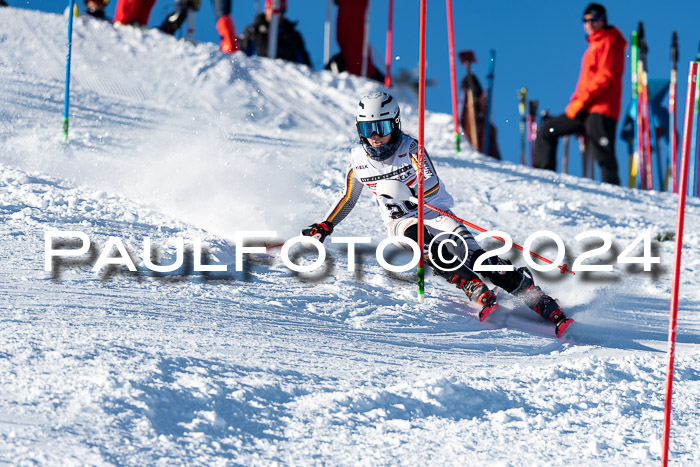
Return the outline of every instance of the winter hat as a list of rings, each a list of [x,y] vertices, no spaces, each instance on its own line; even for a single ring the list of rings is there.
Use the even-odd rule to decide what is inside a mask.
[[[280,0],[279,3],[280,8],[281,12],[285,12],[287,9],[287,0]],[[266,0],[264,9],[267,10],[272,8],[273,1],[271,0]]]
[[[600,19],[607,25],[607,21],[606,10],[604,6],[600,4],[596,3],[590,3],[584,11],[583,15],[591,14]]]

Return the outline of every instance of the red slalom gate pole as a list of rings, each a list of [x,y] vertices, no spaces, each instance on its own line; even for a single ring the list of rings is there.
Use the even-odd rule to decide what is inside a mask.
[[[421,0],[420,5],[421,10],[420,15],[420,34],[419,57],[419,111],[418,134],[418,243],[419,251],[422,252],[424,245],[424,124],[425,102],[425,76],[426,46],[426,8],[427,0]],[[420,253],[417,271],[418,293],[418,302],[423,304],[424,298],[424,266],[423,255]]]
[[[447,19],[448,31],[449,62],[450,68],[450,74],[452,98],[452,107],[454,126],[456,152],[460,153],[460,136],[458,110],[458,102],[456,78],[455,52],[454,41],[453,17],[452,10],[452,0],[446,0]]]
[[[662,455],[661,462],[664,467],[668,466],[668,456],[670,433],[674,360],[680,273],[684,216],[687,188],[688,163],[691,156],[690,152],[692,125],[694,118],[694,110],[695,90],[698,77],[698,62],[691,62],[689,69],[685,116],[684,121],[679,184],[675,247],[674,268],[670,309],[668,343],[668,365],[666,381],[666,389],[664,407],[664,415],[662,449]]]
[[[386,71],[384,83],[385,87],[390,88],[391,86],[391,66],[392,62],[393,30],[393,18],[394,2],[393,0],[389,0],[388,11],[388,23],[386,40],[385,61],[385,65]]]

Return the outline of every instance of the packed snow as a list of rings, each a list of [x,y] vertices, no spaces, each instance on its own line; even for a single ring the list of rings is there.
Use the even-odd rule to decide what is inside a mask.
[[[238,271],[236,235],[243,231],[277,231],[277,241],[297,235],[302,227],[321,220],[341,188],[348,155],[356,140],[352,114],[359,97],[382,87],[374,82],[262,58],[220,54],[216,45],[182,42],[152,30],[119,28],[85,17],[74,21],[69,142],[61,137],[64,79],[66,18],[9,7],[0,9],[0,319],[0,462],[23,465],[315,464],[414,465],[652,465],[660,460],[673,244],[655,237],[675,230],[676,195],[627,189],[492,160],[472,151],[453,152],[450,115],[427,112],[426,147],[456,202],[454,213],[482,227],[506,231],[521,245],[534,231],[549,230],[564,239],[568,262],[601,243],[574,240],[591,229],[609,233],[614,247],[588,263],[613,264],[613,271],[570,274],[536,273],[537,282],[558,299],[575,322],[563,340],[555,339],[552,326],[504,292],[498,296],[502,307],[481,324],[463,294],[438,277],[427,276],[425,305],[416,303],[414,273],[388,273],[374,258],[374,248],[385,236],[373,199],[367,192],[334,235],[372,237],[372,244],[360,249],[357,271],[349,271],[346,249],[328,242],[329,263],[314,273],[293,273],[281,262],[279,251],[243,256],[246,266]],[[680,294],[670,460],[677,465],[699,465],[700,425],[700,202],[688,199]],[[53,272],[44,271],[46,231],[80,231],[88,237],[91,249],[82,257],[55,260]],[[646,231],[661,262],[646,273],[640,265],[618,264],[617,256]],[[399,90],[404,131],[417,134],[417,105],[411,93]],[[99,258],[119,257],[117,244],[124,245],[137,270],[121,265],[93,268]],[[173,272],[152,272],[146,262],[175,263],[182,240],[186,259]],[[538,253],[556,256],[552,243],[535,242]],[[311,264],[316,255],[300,252],[295,261]],[[78,248],[80,240],[65,238],[62,248]],[[523,258],[516,250],[506,255],[522,266]],[[225,271],[197,271],[200,262]]]

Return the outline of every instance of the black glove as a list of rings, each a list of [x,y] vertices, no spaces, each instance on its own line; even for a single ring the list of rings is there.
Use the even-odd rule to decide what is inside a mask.
[[[325,238],[331,235],[333,231],[333,226],[332,222],[328,221],[324,221],[320,223],[315,223],[304,229],[300,232],[303,236],[307,236],[316,237],[322,243],[325,239]]]

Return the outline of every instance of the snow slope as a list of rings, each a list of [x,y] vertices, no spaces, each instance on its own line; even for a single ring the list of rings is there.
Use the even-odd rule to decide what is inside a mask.
[[[3,7],[0,11],[0,318],[0,463],[63,465],[88,464],[361,464],[632,465],[657,463],[660,451],[673,242],[653,242],[662,263],[650,273],[616,263],[612,273],[538,274],[536,280],[557,297],[576,322],[564,341],[555,340],[551,327],[506,294],[500,294],[501,309],[482,325],[462,296],[438,278],[428,277],[426,304],[415,304],[413,275],[386,273],[367,248],[356,273],[348,271],[344,249],[328,245],[332,262],[317,274],[293,275],[276,256],[247,258],[246,270],[236,271],[234,234],[243,230],[275,230],[284,239],[322,217],[341,185],[347,154],[354,143],[353,110],[359,97],[377,88],[375,83],[264,59],[221,55],[214,45],[180,42],[154,31],[120,28],[83,18],[75,21],[70,143],[60,141],[65,49],[64,17]],[[476,153],[451,151],[451,116],[428,113],[426,146],[456,201],[454,212],[481,226],[505,230],[520,244],[533,232],[547,228],[562,237],[572,258],[591,248],[573,239],[586,230],[610,232],[618,254],[644,231],[660,233],[674,230],[676,198],[670,194],[646,193],[489,160]],[[671,459],[679,465],[699,464],[700,434],[700,279],[700,203],[692,198],[687,209],[679,317]],[[177,238],[204,240],[210,262],[227,266],[228,272],[194,272],[191,255],[175,273],[155,274],[145,268],[141,250],[144,237],[150,237],[167,265],[174,259]],[[44,233],[54,229],[83,231],[93,243],[89,254],[53,273],[44,272]],[[366,193],[351,216],[336,228],[338,236],[372,236],[374,246],[385,236],[373,201]],[[139,270],[90,268],[111,236],[126,244]],[[416,133],[417,109],[409,94],[401,94],[404,130]],[[614,264],[614,254],[600,258]]]

